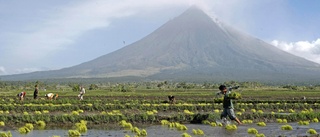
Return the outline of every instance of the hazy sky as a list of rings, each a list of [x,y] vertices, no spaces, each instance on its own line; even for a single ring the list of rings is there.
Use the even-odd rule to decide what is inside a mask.
[[[76,65],[91,60],[119,49],[134,42],[139,40],[149,34],[169,20],[179,15],[192,5],[197,5],[212,17],[216,18],[220,21],[246,33],[263,40],[295,55],[320,63],[320,0],[231,0],[227,1],[221,0],[67,0],[0,0],[0,75],[15,74],[35,71],[59,69]]]

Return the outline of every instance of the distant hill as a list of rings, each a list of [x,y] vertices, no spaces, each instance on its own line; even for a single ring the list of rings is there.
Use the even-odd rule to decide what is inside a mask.
[[[226,80],[249,81],[266,81],[289,82],[308,82],[316,81],[320,75],[320,65],[302,58],[293,55],[283,51],[263,41],[236,30],[228,26],[216,22],[201,10],[195,7],[191,7],[179,16],[169,21],[150,34],[138,41],[123,48],[90,61],[71,67],[59,70],[47,71],[5,76],[1,76],[2,80],[50,79],[57,78],[117,78],[136,77],[137,79],[160,80],[201,81],[222,81]]]

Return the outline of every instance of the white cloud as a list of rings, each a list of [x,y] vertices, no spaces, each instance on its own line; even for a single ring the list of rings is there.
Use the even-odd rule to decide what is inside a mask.
[[[45,12],[41,20],[37,21],[38,23],[29,24],[21,29],[29,31],[17,32],[12,32],[10,36],[13,37],[6,43],[10,43],[10,47],[8,50],[10,56],[16,58],[16,60],[23,60],[27,63],[29,62],[35,63],[41,59],[57,53],[61,50],[67,50],[68,46],[75,43],[79,37],[89,31],[108,27],[113,20],[121,18],[135,15],[139,13],[146,13],[163,8],[164,7],[182,5],[187,5],[195,0],[190,1],[189,3],[183,0],[178,0],[174,1],[168,0],[155,0],[151,1],[139,0],[111,1],[95,0],[97,1],[80,1],[66,5],[63,7],[51,8],[55,10]]]
[[[3,75],[7,73],[4,67],[2,66],[0,66],[0,75]]]
[[[272,41],[271,44],[281,49],[297,56],[299,56],[314,62],[316,62],[320,64],[320,38],[312,42],[306,41],[290,42],[286,42],[275,40]]]
[[[42,69],[38,68],[23,68],[21,69],[16,69],[15,68],[14,73],[18,74],[22,73],[26,73],[38,71],[42,71]]]

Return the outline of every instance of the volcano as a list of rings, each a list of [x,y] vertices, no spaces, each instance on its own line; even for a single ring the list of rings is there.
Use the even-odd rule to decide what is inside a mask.
[[[259,39],[237,30],[231,27],[218,22],[196,7],[191,7],[181,14],[163,25],[150,34],[138,41],[114,52],[101,56],[95,59],[75,66],[59,70],[36,72],[24,74],[5,76],[0,78],[4,80],[20,79],[18,80],[31,79],[75,78],[119,78],[134,77],[138,79],[159,80],[205,81],[223,81],[227,80],[248,81],[280,81],[284,82],[293,81],[315,81],[320,75],[320,65],[300,57],[295,56],[279,49]]]

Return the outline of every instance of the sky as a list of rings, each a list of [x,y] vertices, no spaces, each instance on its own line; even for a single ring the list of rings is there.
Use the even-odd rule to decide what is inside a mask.
[[[70,67],[76,65],[92,60],[100,56],[110,53],[139,40],[151,33],[169,20],[181,14],[191,6],[196,5],[205,11],[209,16],[218,20],[223,23],[228,25],[290,53],[304,58],[314,62],[320,63],[320,24],[320,0],[314,0],[231,0],[227,1],[221,0],[109,0],[22,0],[0,0],[0,75],[7,75],[24,73],[47,70],[53,70]]]

